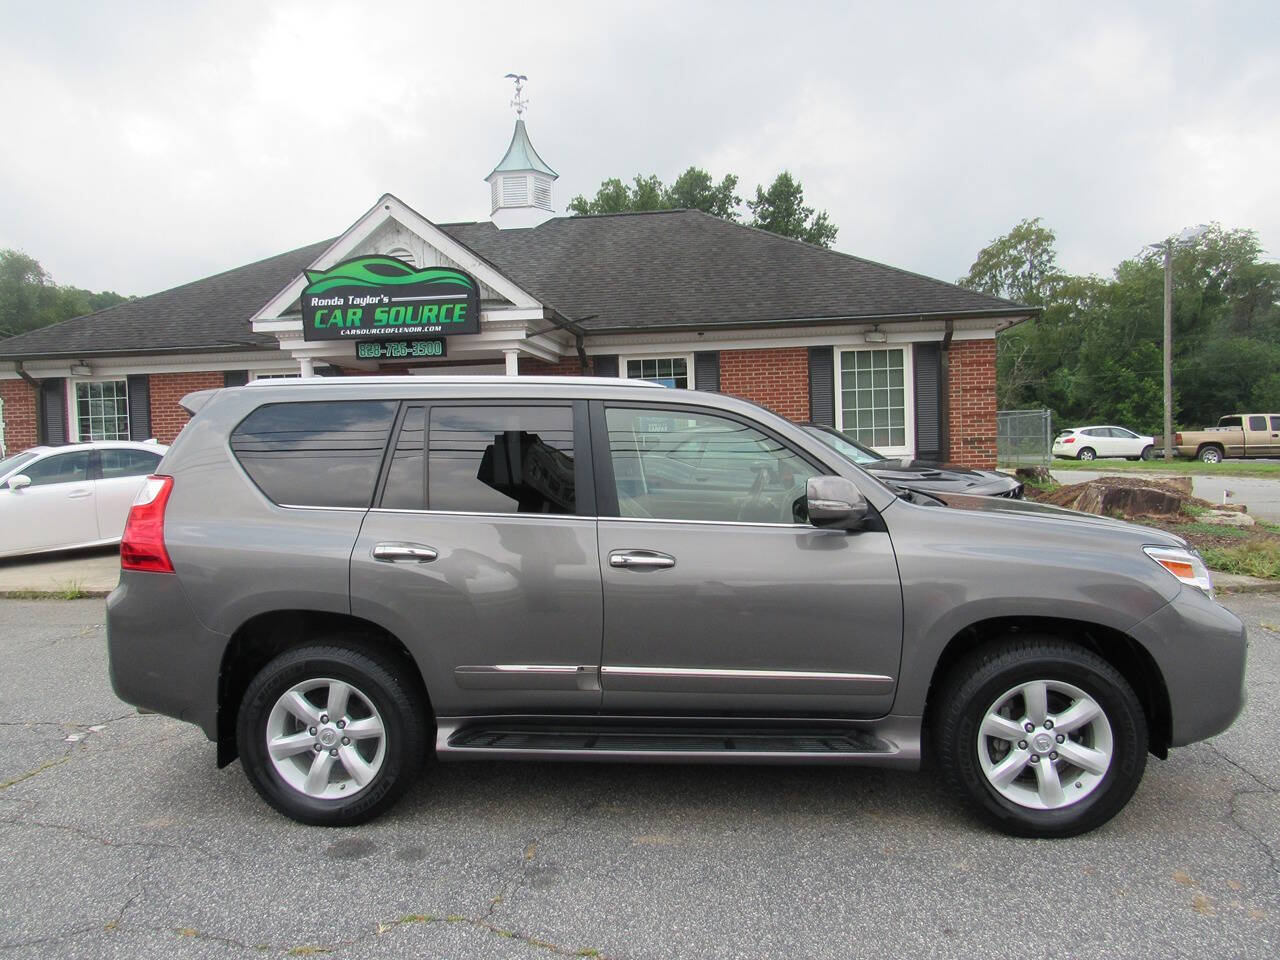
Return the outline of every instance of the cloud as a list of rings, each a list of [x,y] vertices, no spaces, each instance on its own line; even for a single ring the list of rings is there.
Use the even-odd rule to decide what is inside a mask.
[[[253,3],[10,6],[0,43],[0,68],[11,135],[0,155],[0,243],[34,254],[62,282],[144,294],[338,233],[388,190],[440,222],[488,216],[485,176],[504,151],[511,129],[509,70],[529,74],[529,131],[543,158],[561,173],[556,201],[593,191],[604,177],[655,173],[669,180],[691,163],[741,175],[744,194],[787,167],[803,182],[808,203],[827,210],[840,229],[837,248],[951,280],[965,272],[980,247],[1024,217],[1040,215],[1058,232],[1064,267],[1102,273],[1145,243],[1203,219],[1259,229],[1265,245],[1280,236],[1280,203],[1273,168],[1280,142],[1280,66],[1273,54],[1280,29],[1274,5],[1164,5],[1159,12],[1116,5],[1048,10],[1021,5],[655,4],[641,8],[606,5]]]

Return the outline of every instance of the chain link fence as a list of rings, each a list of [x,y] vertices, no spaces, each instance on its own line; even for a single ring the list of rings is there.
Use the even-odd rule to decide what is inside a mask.
[[[1000,465],[1009,467],[1038,466],[1050,466],[1052,458],[1051,412],[1047,409],[997,411],[997,458]]]

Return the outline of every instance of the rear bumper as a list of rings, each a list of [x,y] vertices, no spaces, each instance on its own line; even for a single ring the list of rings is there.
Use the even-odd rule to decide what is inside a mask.
[[[1134,627],[1131,632],[1149,651],[1161,669],[1169,697],[1171,712],[1170,746],[1181,746],[1217,735],[1230,727],[1243,708],[1247,642],[1246,627],[1235,615],[1194,588],[1184,587],[1173,601]]]
[[[176,575],[124,570],[117,588],[107,597],[107,639],[110,678],[116,695],[130,705],[197,724],[211,740],[217,737],[218,682],[221,662],[228,638],[205,628],[196,620]]]

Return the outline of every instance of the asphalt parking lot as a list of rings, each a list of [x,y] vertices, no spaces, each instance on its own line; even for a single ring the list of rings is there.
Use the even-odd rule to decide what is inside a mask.
[[[279,817],[258,800],[237,765],[215,770],[213,749],[196,729],[163,717],[138,715],[114,698],[106,676],[102,601],[0,600],[0,957],[516,957],[595,956],[640,958],[871,957],[1270,957],[1280,954],[1280,707],[1280,595],[1228,597],[1250,628],[1249,706],[1232,731],[1151,763],[1136,799],[1112,823],[1091,835],[1066,841],[1014,841],[972,821],[928,775],[837,769],[478,763],[437,765],[388,818],[346,832],[304,827]]]

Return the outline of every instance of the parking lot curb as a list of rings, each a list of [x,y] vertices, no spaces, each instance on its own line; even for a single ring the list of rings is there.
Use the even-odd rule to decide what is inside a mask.
[[[70,591],[64,590],[12,589],[8,590],[0,590],[0,599],[17,599],[40,600],[46,599],[61,600],[90,599],[102,599],[107,597],[111,591],[94,589]]]
[[[1270,593],[1280,593],[1280,581],[1262,581],[1255,583],[1251,583],[1224,585],[1215,584],[1215,591],[1221,593],[1238,594],[1249,593],[1253,594]]]

